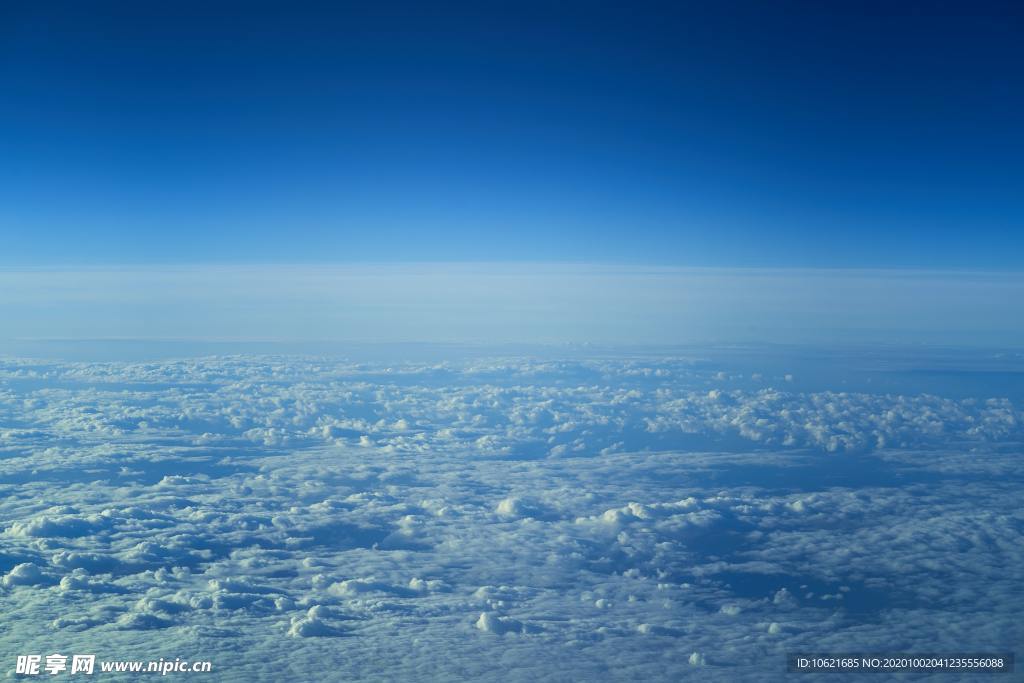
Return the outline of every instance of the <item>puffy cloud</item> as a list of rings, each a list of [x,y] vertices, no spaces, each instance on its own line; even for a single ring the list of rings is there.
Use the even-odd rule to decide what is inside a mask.
[[[29,586],[44,583],[46,578],[38,566],[30,562],[15,565],[0,581],[4,587],[25,586]]]
[[[288,635],[301,638],[318,637],[330,637],[343,635],[343,631],[336,626],[332,625],[327,621],[328,612],[322,605],[314,605],[302,616],[293,617],[288,628]]]
[[[491,612],[482,612],[475,623],[475,627],[482,632],[501,635],[507,633],[526,633],[524,625],[520,622],[510,617],[497,615]]]

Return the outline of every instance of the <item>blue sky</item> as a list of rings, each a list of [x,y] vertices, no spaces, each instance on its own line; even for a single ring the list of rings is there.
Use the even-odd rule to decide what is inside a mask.
[[[135,264],[515,261],[647,264],[678,266],[1020,269],[1022,253],[1024,57],[1021,9],[1010,3],[500,3],[450,4],[98,3],[7,4],[0,20],[0,225],[3,266]]]

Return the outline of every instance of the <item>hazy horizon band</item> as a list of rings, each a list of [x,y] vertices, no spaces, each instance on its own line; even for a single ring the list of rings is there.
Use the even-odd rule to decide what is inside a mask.
[[[737,342],[969,343],[976,346],[1017,345],[1024,328],[1024,274],[1009,272],[871,269],[696,268],[534,263],[290,265],[200,265],[93,267],[11,267],[0,269],[0,315],[6,322],[7,338],[68,338],[323,340],[341,339],[361,342],[578,343],[643,344]]]

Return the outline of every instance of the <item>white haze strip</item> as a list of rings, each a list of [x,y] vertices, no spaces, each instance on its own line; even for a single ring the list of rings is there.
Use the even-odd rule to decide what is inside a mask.
[[[672,343],[716,340],[782,342],[852,341],[966,343],[984,345],[1017,343],[1024,332],[1024,277],[1019,274],[921,271],[694,269],[648,267],[495,263],[314,266],[166,266],[72,269],[0,269],[0,317],[4,322],[2,338],[125,338],[332,339],[386,341]]]

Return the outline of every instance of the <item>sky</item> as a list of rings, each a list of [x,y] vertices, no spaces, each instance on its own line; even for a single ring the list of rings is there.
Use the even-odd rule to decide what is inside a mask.
[[[1023,253],[1024,132],[1018,118],[1024,102],[1024,11],[1013,3],[883,2],[851,3],[216,3],[5,3],[0,13],[0,230],[0,267],[129,265],[486,262],[617,264],[726,268],[901,268],[1018,271]]]
[[[0,521],[0,672],[22,655],[95,653],[98,659],[212,660],[217,680],[782,681],[785,652],[1000,653],[1023,644],[1024,524],[1020,446],[1024,439],[1024,2],[796,1],[397,1],[0,1]]]

